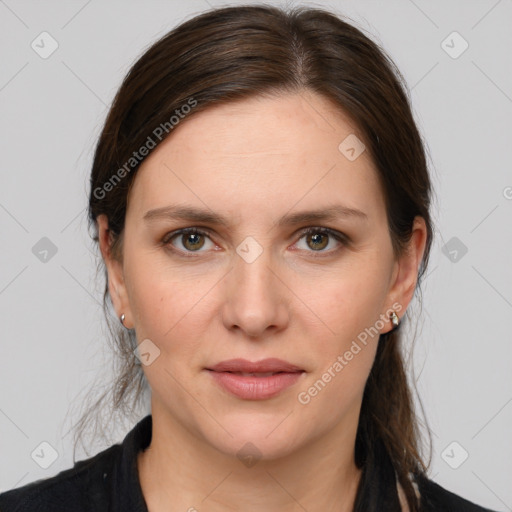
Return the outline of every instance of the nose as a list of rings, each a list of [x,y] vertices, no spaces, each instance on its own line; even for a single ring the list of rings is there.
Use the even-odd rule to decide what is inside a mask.
[[[279,271],[279,266],[272,262],[272,256],[270,250],[265,249],[252,263],[237,255],[234,258],[234,267],[227,277],[222,315],[224,326],[231,331],[239,331],[252,339],[262,339],[269,335],[285,329],[289,321],[290,292],[286,285],[285,280]]]

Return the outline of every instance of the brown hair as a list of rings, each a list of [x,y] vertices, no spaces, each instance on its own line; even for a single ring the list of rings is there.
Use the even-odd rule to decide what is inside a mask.
[[[401,74],[383,50],[352,24],[322,9],[298,7],[288,10],[260,4],[214,9],[186,21],[151,46],[135,63],[124,80],[114,100],[96,148],[90,181],[89,222],[95,228],[98,215],[107,215],[114,254],[122,259],[122,238],[128,193],[141,160],[134,152],[144,147],[151,149],[169,134],[185,112],[192,116],[213,105],[257,95],[311,91],[329,99],[355,123],[379,173],[386,204],[390,234],[395,255],[399,255],[409,241],[415,216],[422,216],[427,226],[427,243],[419,274],[420,279],[427,265],[433,230],[429,212],[431,189],[424,146],[413,117]],[[380,464],[374,446],[382,446],[405,492],[411,512],[419,509],[409,473],[422,474],[427,470],[420,455],[420,436],[400,347],[400,330],[380,338],[375,361],[365,388],[356,442],[356,463],[363,467]],[[132,352],[136,343],[133,332],[126,333],[115,318],[115,326],[106,309],[111,306],[106,282],[104,294],[104,308],[118,354],[117,378],[111,390],[114,410],[126,408],[131,396],[135,404],[147,383],[141,368]],[[91,413],[108,394],[108,390],[91,408]],[[358,504],[362,493],[372,491],[361,483]],[[98,241],[97,230],[92,238]]]

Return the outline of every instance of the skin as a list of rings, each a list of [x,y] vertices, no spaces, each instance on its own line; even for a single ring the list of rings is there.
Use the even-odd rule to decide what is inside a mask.
[[[150,447],[137,457],[141,486],[150,511],[207,510],[281,511],[352,510],[360,474],[354,463],[354,445],[364,386],[375,356],[378,337],[370,338],[367,344],[308,404],[298,403],[297,394],[309,389],[365,329],[378,324],[381,334],[393,328],[387,314],[398,303],[402,318],[413,295],[426,238],[425,221],[416,217],[409,247],[398,259],[393,253],[381,187],[368,151],[351,162],[337,148],[350,133],[359,134],[356,126],[327,100],[307,90],[297,94],[252,98],[213,107],[183,120],[141,165],[128,198],[122,262],[113,259],[109,249],[108,221],[104,215],[98,218],[101,251],[108,271],[110,293],[117,315],[125,314],[125,326],[136,329],[138,342],[149,338],[160,350],[160,356],[143,368],[152,390],[153,433]],[[305,370],[298,383],[268,400],[242,400],[220,389],[205,368],[237,356],[253,361],[278,356]],[[226,216],[229,226],[166,218],[145,222],[146,211],[176,203],[207,209]],[[334,220],[278,226],[277,219],[286,214],[322,208],[336,203],[365,212],[366,218],[345,216]],[[315,242],[300,232],[306,227],[328,227],[350,238],[346,244],[328,235]],[[250,235],[264,251],[249,264],[235,250]],[[249,468],[235,455],[249,441],[258,449],[261,458]],[[179,235],[163,244],[166,235],[184,227],[199,227],[209,234],[195,238]]]

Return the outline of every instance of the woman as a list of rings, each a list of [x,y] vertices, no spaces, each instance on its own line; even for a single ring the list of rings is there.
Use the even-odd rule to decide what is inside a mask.
[[[120,376],[120,399],[135,385],[140,393],[146,382],[151,390],[151,414],[138,423],[122,442],[56,476],[0,495],[0,510],[93,510],[146,511],[291,510],[374,511],[484,510],[428,480],[422,459],[418,429],[400,350],[399,327],[427,265],[433,230],[429,210],[431,190],[424,150],[398,71],[381,49],[358,30],[323,9],[282,10],[262,5],[216,9],[187,21],[152,46],[134,65],[118,92],[97,145],[91,176],[89,213],[106,269],[106,304],[111,303],[126,333],[119,337],[126,371]]]

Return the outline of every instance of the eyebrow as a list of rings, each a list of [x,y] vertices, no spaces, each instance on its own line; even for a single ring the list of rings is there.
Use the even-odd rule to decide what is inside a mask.
[[[171,205],[147,211],[143,216],[144,221],[149,223],[156,220],[163,219],[175,219],[206,223],[226,227],[230,227],[229,220],[223,216],[210,210],[195,207],[180,205]],[[301,211],[293,213],[288,213],[281,217],[276,223],[278,227],[289,226],[308,222],[329,221],[333,221],[342,218],[353,218],[357,220],[368,221],[368,216],[363,211],[338,204],[315,210]]]

